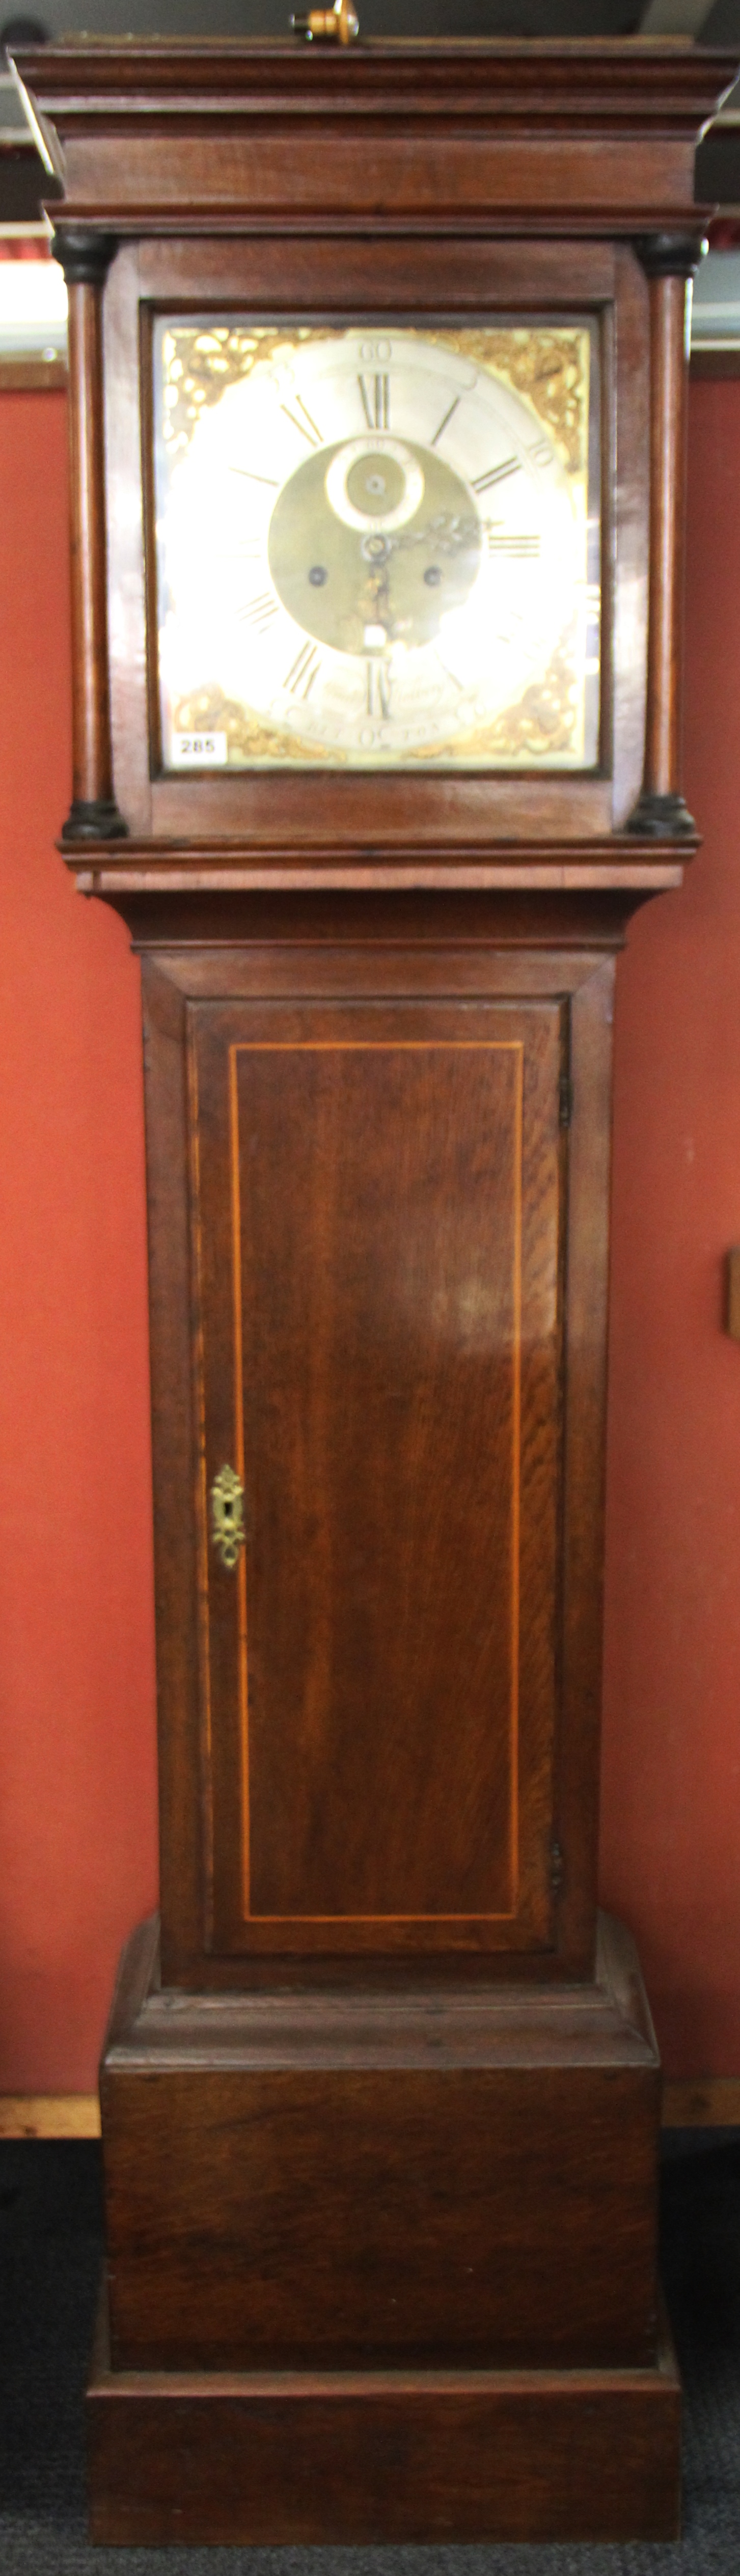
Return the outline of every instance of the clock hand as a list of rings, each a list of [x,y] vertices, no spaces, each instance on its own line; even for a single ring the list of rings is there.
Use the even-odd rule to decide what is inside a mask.
[[[383,627],[387,640],[391,642],[396,623],[391,604],[387,564],[372,572],[366,582],[360,604],[365,627]]]
[[[367,561],[379,563],[388,558],[393,552],[407,550],[433,542],[439,552],[454,554],[477,543],[483,530],[489,524],[474,518],[463,519],[450,514],[440,513],[420,526],[384,533],[377,532],[363,539],[361,551]]]

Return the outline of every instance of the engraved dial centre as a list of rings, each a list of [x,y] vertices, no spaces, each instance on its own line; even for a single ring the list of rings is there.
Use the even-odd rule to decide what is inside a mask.
[[[344,442],[306,458],[285,482],[272,513],[268,541],[269,570],[275,590],[286,611],[315,642],[358,656],[429,644],[441,633],[446,615],[464,606],[480,571],[483,528],[468,486],[452,468],[430,450],[377,435]]]

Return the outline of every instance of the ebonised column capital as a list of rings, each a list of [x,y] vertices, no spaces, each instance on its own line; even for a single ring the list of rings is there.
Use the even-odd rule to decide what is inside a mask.
[[[703,237],[666,231],[636,237],[634,243],[635,252],[648,278],[681,277],[687,280],[694,274],[702,259],[705,247]]]
[[[61,226],[54,231],[52,242],[52,255],[62,268],[67,288],[77,285],[103,286],[109,268],[118,248],[118,237],[114,233],[97,231],[80,226]]]

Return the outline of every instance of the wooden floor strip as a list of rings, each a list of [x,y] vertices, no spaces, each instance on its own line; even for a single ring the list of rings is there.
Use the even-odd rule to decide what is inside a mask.
[[[100,2112],[97,2094],[0,2095],[0,2138],[96,2138],[100,2136]],[[740,2076],[668,2079],[663,2094],[663,2127],[740,2127]]]
[[[0,2138],[94,2138],[100,2136],[100,2112],[97,2094],[73,2094],[63,2095],[0,2095]]]
[[[664,2127],[717,2127],[740,2126],[740,2075],[668,2080],[664,2083],[662,2119]]]

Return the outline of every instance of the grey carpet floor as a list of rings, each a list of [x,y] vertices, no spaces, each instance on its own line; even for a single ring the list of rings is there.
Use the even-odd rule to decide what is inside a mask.
[[[669,2138],[663,2180],[663,2274],[684,2375],[686,2397],[684,2535],[676,2546],[564,2547],[416,2547],[342,2549],[95,2550],[85,2540],[82,2398],[100,2267],[102,2237],[98,2151],[93,2145],[2,2142],[0,2151],[0,2576],[155,2576],[339,2576],[649,2576],[740,2576],[740,2137],[696,2134]]]

